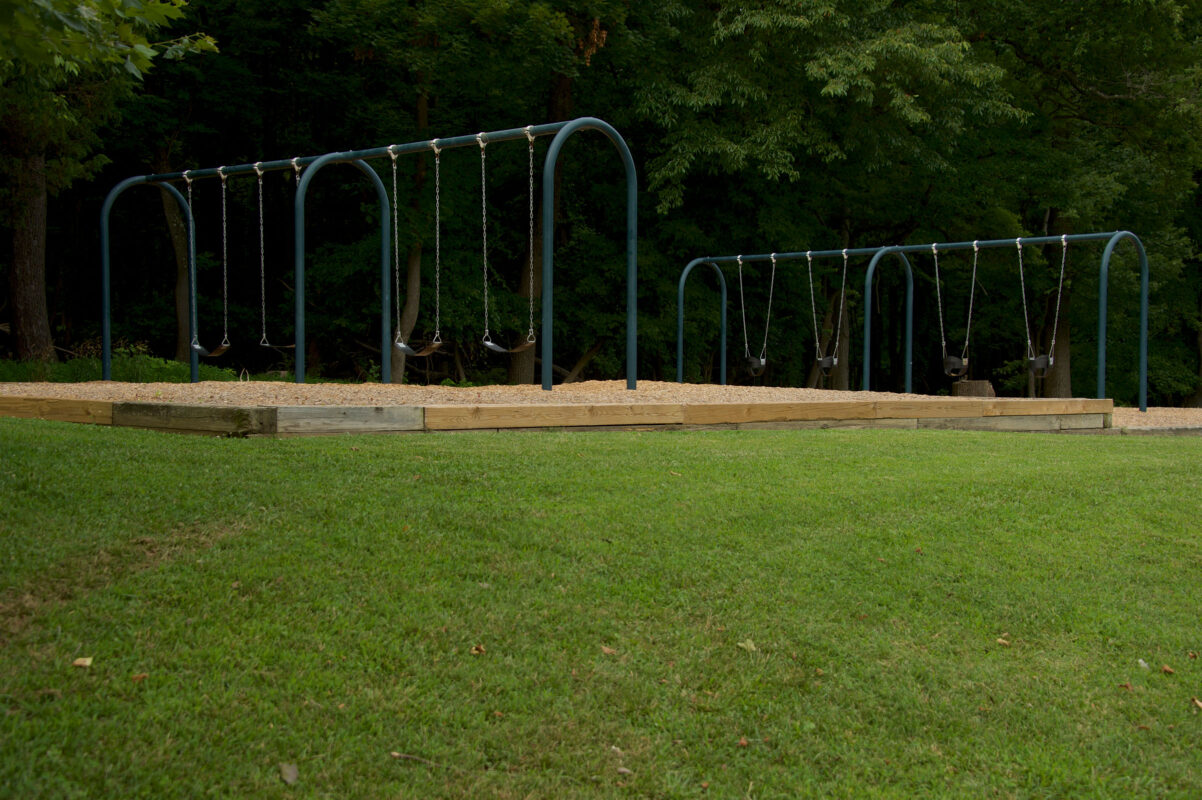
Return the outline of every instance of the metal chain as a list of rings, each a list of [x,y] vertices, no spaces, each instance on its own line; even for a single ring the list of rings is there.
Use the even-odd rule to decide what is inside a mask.
[[[759,358],[761,361],[765,361],[769,334],[774,287],[776,266],[777,264],[775,251],[770,254],[771,266],[770,288],[765,325],[765,331],[763,344]]]
[[[397,156],[393,145],[389,145],[388,150],[391,161],[392,191],[392,226],[393,248],[395,316],[396,322],[394,344],[399,345],[404,345],[401,329],[400,280],[398,229],[398,190],[397,167]]]
[[[1018,261],[1020,276],[1020,286],[1024,318],[1024,325],[1026,338],[1028,358],[1033,359],[1035,354],[1031,338],[1027,302],[1025,291],[1025,282],[1023,260],[1023,255],[1021,238],[1016,238],[1015,243],[1018,254]]]
[[[182,174],[186,184],[187,197],[189,212],[192,217],[192,231],[190,231],[190,238],[195,236],[195,224],[192,189],[192,180],[190,176],[190,170],[186,170]],[[192,315],[193,323],[196,319],[196,290],[195,259],[189,271],[190,275]],[[194,327],[192,332],[190,346],[195,349],[199,349],[199,343],[197,331]],[[191,251],[195,252],[195,242],[190,242]]]
[[[221,166],[217,169],[221,180],[222,233],[222,257],[223,309],[223,339],[221,343],[222,347],[229,347],[228,328],[228,272],[227,243],[228,239],[227,230],[227,206],[226,199],[227,177],[224,171],[225,167]]]
[[[974,256],[970,288],[970,294],[965,339],[961,357],[963,361],[967,362],[972,319],[973,319],[973,306],[977,276],[977,272],[979,252],[978,240],[974,240],[973,245]]]
[[[529,201],[529,252],[528,289],[529,323],[527,342],[532,343],[536,341],[533,324],[534,314],[534,140],[532,133],[533,126],[527,126],[525,132],[528,142],[528,174],[529,189],[528,193]]]
[[[436,311],[435,330],[433,342],[437,344],[441,344],[440,325],[440,281],[441,263],[440,232],[440,157],[441,149],[438,145],[438,140],[436,139],[430,143],[434,153],[435,171],[435,216],[436,228],[435,233],[436,255]]]
[[[743,337],[744,341],[745,357],[750,358],[750,353],[747,332],[747,327],[745,311],[744,291],[743,286],[742,255],[737,255],[736,258],[738,269],[738,277]]]
[[[482,258],[484,298],[484,333],[482,341],[486,343],[491,342],[491,338],[489,330],[489,286],[488,263],[487,222],[485,151],[487,143],[483,133],[478,133],[475,138],[480,148],[481,162],[481,197],[482,219]]]
[[[812,258],[811,251],[807,251],[806,254],[811,303],[812,317],[814,328],[814,338],[816,358],[820,360],[823,356],[821,349],[816,312],[816,308],[812,270]]]
[[[295,157],[290,160],[294,171],[295,180],[295,184],[298,188],[301,178],[301,168],[298,163],[299,157]]]
[[[261,168],[261,162],[256,162],[254,166],[257,178],[259,225],[260,273],[261,315],[261,346],[270,346],[267,338],[266,319],[265,274],[265,236],[263,190],[263,172]]]
[[[947,350],[942,307],[939,266],[937,244],[933,242],[931,249],[934,260],[934,266],[937,294],[937,307],[943,359],[947,359]]]
[[[848,268],[848,251],[846,248],[842,250],[843,264],[842,280],[840,294],[840,300],[836,328],[836,334],[834,348],[832,354],[837,360],[838,356],[841,333],[842,316],[844,307],[846,279]]]
[[[1067,253],[1067,235],[1061,235],[1062,251],[1062,258],[1053,328],[1049,353],[1049,367],[1054,363],[1054,358],[1055,346],[1062,293],[1064,277],[1066,269]]]

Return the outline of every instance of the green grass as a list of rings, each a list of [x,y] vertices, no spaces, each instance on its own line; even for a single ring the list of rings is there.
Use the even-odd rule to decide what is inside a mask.
[[[1197,797],[1202,795],[1202,716],[1190,698],[1202,695],[1198,586],[1202,440],[882,431],[435,435],[264,440],[190,438],[119,429],[0,419],[0,794],[16,797],[1077,797]],[[296,785],[281,781],[280,763],[298,766]],[[70,666],[81,655],[95,658],[90,669]]]

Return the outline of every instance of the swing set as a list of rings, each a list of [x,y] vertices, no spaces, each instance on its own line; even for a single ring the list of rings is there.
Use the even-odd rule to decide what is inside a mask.
[[[862,390],[869,391],[871,386],[871,345],[872,285],[877,265],[889,255],[900,260],[906,272],[905,367],[905,392],[912,393],[913,273],[907,254],[931,253],[935,264],[937,304],[944,372],[950,377],[959,378],[967,373],[977,266],[980,249],[1014,247],[1017,253],[1020,292],[1022,299],[1028,370],[1037,378],[1045,377],[1054,364],[1054,355],[1069,243],[1106,241],[1100,263],[1097,352],[1097,398],[1105,398],[1108,282],[1110,260],[1117,245],[1128,239],[1135,248],[1140,268],[1139,400],[1141,412],[1147,409],[1147,358],[1149,283],[1148,261],[1142,241],[1130,230],[1093,233],[954,242],[869,248],[696,258],[683,269],[678,286],[677,382],[683,382],[685,285],[692,270],[700,264],[709,264],[716,273],[721,294],[720,333],[720,383],[727,382],[726,347],[726,285],[720,264],[735,262],[740,268],[748,262],[771,260],[774,266],[779,262],[806,258],[809,276],[817,362],[824,373],[837,364],[837,349],[830,355],[824,354],[819,343],[817,317],[813,291],[812,262],[821,258],[843,258],[844,286],[840,293],[840,309],[844,302],[846,268],[849,256],[870,256],[864,287],[864,333]],[[1024,246],[1061,244],[1061,259],[1052,334],[1047,353],[1037,352],[1032,339],[1025,285]],[[973,249],[973,262],[964,347],[959,356],[948,353],[944,324],[943,301],[938,259],[942,252]],[[766,362],[766,334],[765,347],[759,358],[761,368]],[[746,318],[744,310],[744,337],[746,354]],[[838,341],[838,326],[834,339]]]
[[[552,361],[555,167],[562,147],[570,136],[581,130],[597,130],[608,138],[622,157],[626,180],[627,345],[626,350],[627,389],[637,388],[637,182],[634,161],[622,136],[606,122],[589,116],[569,121],[360,150],[329,153],[319,156],[133,177],[116,184],[105,199],[101,214],[103,380],[111,380],[111,313],[110,216],[113,203],[129,187],[141,184],[159,186],[175,198],[186,221],[188,250],[191,381],[199,381],[199,357],[219,357],[231,348],[228,320],[228,244],[226,199],[227,181],[231,176],[254,173],[258,181],[260,266],[261,346],[295,350],[295,381],[305,382],[305,332],[304,297],[305,236],[304,217],[306,191],[317,173],[328,164],[350,163],[366,175],[375,187],[380,210],[381,381],[391,382],[391,349],[409,356],[429,356],[441,348],[441,152],[474,145],[479,147],[481,170],[482,246],[484,314],[483,346],[492,352],[517,353],[535,346],[533,273],[534,215],[534,141],[539,136],[553,136],[543,165],[542,389],[552,390]],[[527,141],[528,163],[529,281],[528,330],[525,338],[510,349],[494,341],[490,332],[486,151],[487,144],[523,139]],[[432,151],[435,161],[435,315],[433,340],[417,348],[404,340],[400,326],[397,156]],[[266,254],[264,230],[262,180],[265,172],[292,168],[297,178],[294,204],[295,344],[278,346],[268,343],[266,318]],[[196,253],[192,182],[213,176],[221,179],[223,336],[220,344],[210,350],[200,346],[196,302]],[[383,182],[367,160],[389,156],[392,168],[392,201]],[[391,301],[395,286],[396,325],[393,329]],[[182,180],[186,184],[187,199],[173,184]]]

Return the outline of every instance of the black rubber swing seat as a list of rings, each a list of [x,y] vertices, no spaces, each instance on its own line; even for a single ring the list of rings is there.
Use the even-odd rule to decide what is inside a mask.
[[[484,346],[491,351],[503,354],[507,354],[520,353],[533,347],[536,342],[532,339],[528,338],[512,348],[507,348],[492,341],[491,339],[483,341]]]
[[[968,369],[968,359],[959,357],[952,355],[946,355],[943,361],[943,368],[946,375],[955,378],[959,378],[965,375]]]
[[[838,360],[836,356],[825,356],[817,359],[817,364],[823,376],[828,377],[830,376],[834,368],[838,364]]]
[[[1051,356],[1047,355],[1039,355],[1028,360],[1028,367],[1033,376],[1037,378],[1045,378],[1052,367],[1054,362]]]
[[[229,350],[231,346],[229,343],[224,342],[210,351],[198,344],[193,344],[192,348],[200,357],[219,357]]]
[[[755,356],[747,356],[745,360],[746,365],[752,377],[759,377],[765,372],[766,366],[766,359]]]
[[[440,339],[439,341],[430,341],[418,349],[414,349],[411,345],[401,341],[394,342],[394,348],[400,352],[407,356],[424,357],[431,355],[441,349],[443,343]]]

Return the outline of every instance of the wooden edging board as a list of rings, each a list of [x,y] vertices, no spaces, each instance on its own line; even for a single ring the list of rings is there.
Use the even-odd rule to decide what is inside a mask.
[[[693,404],[662,403],[384,406],[232,406],[137,402],[116,402],[14,397],[0,397],[0,416],[26,417],[181,432],[234,435],[312,435],[316,434],[527,429],[721,428],[853,427],[928,428],[1015,431],[1099,430],[1111,427],[1112,400],[951,399],[947,398],[803,403],[715,403]]]

